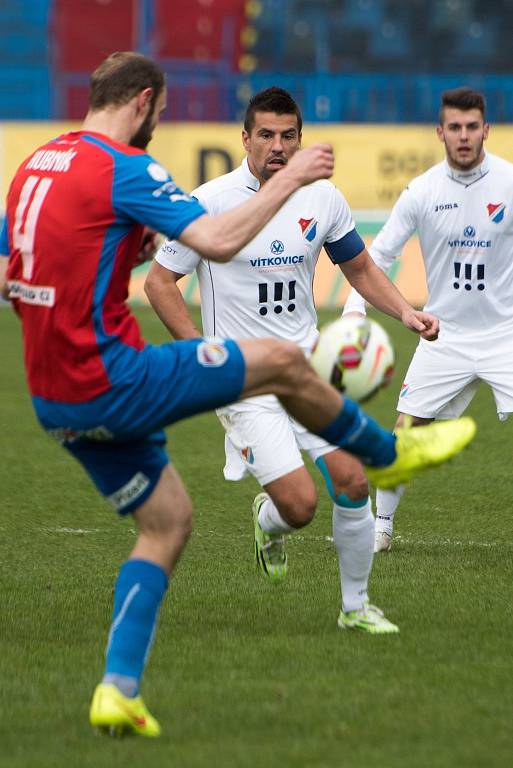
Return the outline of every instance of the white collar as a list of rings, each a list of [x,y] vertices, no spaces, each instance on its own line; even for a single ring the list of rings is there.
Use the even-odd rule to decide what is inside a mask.
[[[462,171],[451,167],[446,158],[444,162],[447,175],[456,182],[465,186],[469,186],[477,181],[488,173],[490,165],[488,155],[486,154],[481,164],[468,171]]]
[[[243,174],[244,182],[246,186],[254,191],[258,191],[260,187],[260,183],[250,170],[248,160],[246,156],[242,161],[241,168]]]

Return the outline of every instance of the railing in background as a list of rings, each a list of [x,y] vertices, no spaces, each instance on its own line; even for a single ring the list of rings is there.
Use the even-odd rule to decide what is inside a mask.
[[[499,75],[462,77],[454,75],[440,76],[393,75],[316,75],[304,76],[273,73],[245,75],[223,71],[222,67],[211,68],[203,67],[201,71],[194,73],[189,65],[163,62],[168,82],[168,105],[164,120],[180,121],[239,122],[249,99],[252,94],[271,85],[277,85],[290,91],[300,104],[305,122],[342,123],[405,123],[430,124],[437,121],[441,92],[464,84],[483,91],[486,95],[489,121],[495,123],[513,123],[513,77]],[[61,76],[60,118],[80,119],[86,112],[89,76],[84,74],[65,74]]]

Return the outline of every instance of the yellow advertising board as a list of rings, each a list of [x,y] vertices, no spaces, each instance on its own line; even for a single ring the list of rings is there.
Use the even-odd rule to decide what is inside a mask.
[[[374,125],[324,125],[314,124],[303,127],[304,145],[327,141],[334,146],[336,165],[333,181],[342,190],[355,214],[361,232],[369,243],[372,238],[366,236],[366,222],[369,211],[385,212],[392,207],[401,191],[412,178],[443,158],[443,147],[438,140],[434,126]],[[178,184],[189,191],[205,181],[231,170],[239,164],[243,156],[240,126],[232,124],[188,123],[164,124],[158,127],[151,148],[151,154],[170,170]],[[78,124],[62,123],[0,123],[0,190],[3,201],[10,180],[18,166],[32,150],[62,132],[78,128]],[[420,305],[425,299],[425,280],[418,244],[413,240],[406,249],[394,279],[411,302]],[[316,300],[319,306],[343,302],[348,289],[338,269],[323,255],[319,264],[315,286]],[[513,142],[511,126],[492,127],[487,145],[489,150],[513,162]],[[142,276],[135,273],[133,284],[134,295],[143,299]],[[193,301],[198,299],[193,279],[185,287],[186,296]]]
[[[333,181],[343,192],[354,210],[385,210],[391,208],[400,192],[410,180],[443,158],[443,148],[436,135],[435,128],[430,126],[392,125],[327,125],[311,124],[304,127],[304,145],[320,142],[330,142],[334,147],[337,162]],[[164,124],[158,127],[150,151],[171,172],[178,184],[188,191],[205,181],[236,167],[243,157],[240,126],[231,124],[191,123]],[[18,166],[31,150],[69,128],[77,128],[79,124],[61,123],[31,123],[0,123],[0,192],[4,200],[8,184]],[[513,162],[513,142],[511,126],[492,126],[487,146],[489,150]]]

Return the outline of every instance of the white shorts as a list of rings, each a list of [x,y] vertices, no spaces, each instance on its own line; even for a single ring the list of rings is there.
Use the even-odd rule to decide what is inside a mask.
[[[499,419],[505,420],[508,414],[513,412],[513,340],[499,343],[489,338],[485,341],[452,339],[429,342],[421,339],[409,367],[399,396],[397,408],[399,412],[422,418],[450,419],[459,417],[467,408],[474,396],[481,380],[492,388]]]
[[[267,395],[248,399],[215,411],[226,431],[225,440],[226,463],[224,469],[224,475],[227,480],[240,480],[250,473],[263,486],[303,466],[301,451],[306,451],[313,461],[336,448],[318,436],[310,433],[301,425],[289,416],[275,396]]]

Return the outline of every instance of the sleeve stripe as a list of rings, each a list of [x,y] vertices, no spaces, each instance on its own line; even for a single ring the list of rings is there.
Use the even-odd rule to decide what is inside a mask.
[[[360,253],[365,247],[365,243],[354,228],[340,239],[331,243],[326,242],[324,246],[331,260],[335,264],[339,264],[352,259]]]
[[[1,227],[0,228],[0,255],[7,256],[9,255],[8,229],[7,216],[6,213],[3,222],[0,218]]]

